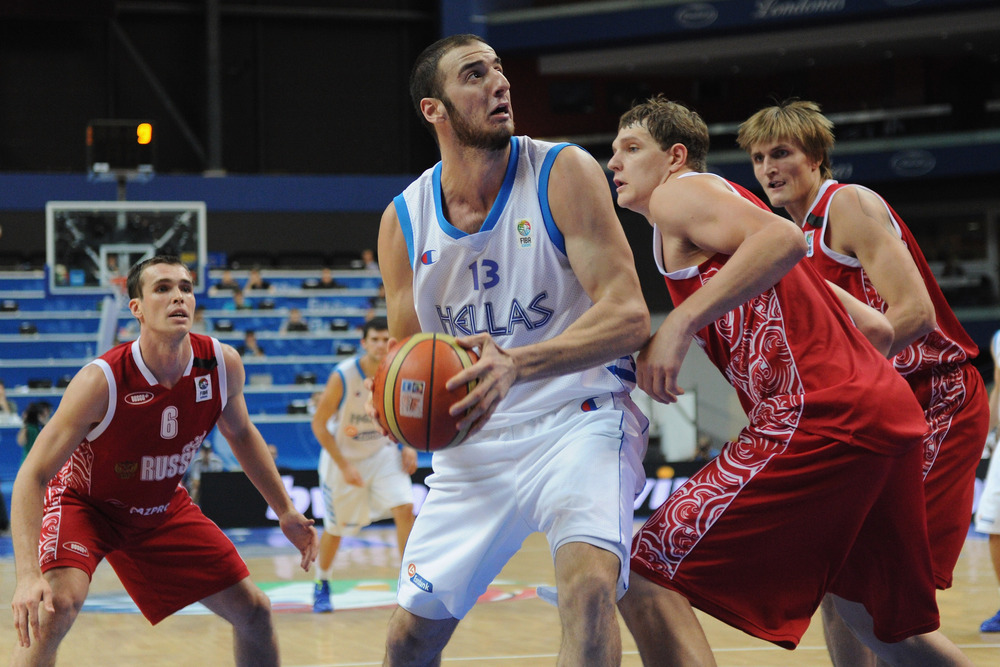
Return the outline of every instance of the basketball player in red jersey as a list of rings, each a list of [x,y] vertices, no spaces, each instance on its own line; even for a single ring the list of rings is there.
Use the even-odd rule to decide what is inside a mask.
[[[693,339],[734,386],[750,421],[735,440],[667,500],[637,533],[632,544],[632,585],[618,605],[646,664],[714,665],[712,652],[693,612],[692,605],[745,632],[787,648],[795,648],[825,593],[832,593],[850,626],[880,655],[895,663],[949,665],[970,664],[940,633],[922,499],[920,442],[926,423],[909,387],[855,325],[878,332],[872,314],[887,328],[885,318],[840,290],[831,289],[808,264],[799,261],[805,254],[805,241],[793,224],[777,216],[748,191],[704,170],[709,141],[707,127],[697,114],[658,95],[622,115],[610,162],[620,205],[645,216],[654,227],[654,255],[676,305],[638,357],[638,385],[657,400],[670,403],[681,393],[676,376]]]
[[[774,207],[782,207],[805,232],[808,246],[807,259],[821,275],[887,316],[895,332],[890,355],[897,371],[906,379],[922,407],[929,426],[924,438],[923,465],[927,519],[936,587],[942,590],[951,587],[953,571],[970,526],[976,470],[988,432],[989,408],[987,392],[980,373],[971,363],[979,351],[948,305],[914,237],[898,215],[878,194],[862,186],[839,183],[833,180],[829,153],[834,143],[833,126],[814,102],[794,100],[760,110],[741,125],[737,143],[750,154],[756,177]],[[823,606],[828,645],[835,664],[841,667],[874,664],[874,656],[864,650],[838,619],[830,602]]]
[[[180,481],[201,444],[216,425],[229,442],[244,471],[278,515],[283,533],[301,551],[301,566],[307,570],[317,554],[318,540],[311,521],[295,510],[260,433],[250,420],[243,395],[244,369],[237,351],[213,338],[189,333],[195,306],[190,272],[177,258],[160,256],[138,262],[128,273],[129,307],[141,326],[138,340],[117,346],[79,371],[67,388],[59,406],[18,472],[13,491],[12,533],[17,581],[11,607],[19,640],[12,664],[54,664],[59,643],[69,630],[88,593],[91,576],[101,560],[106,557],[145,617],[154,624],[184,607],[198,601],[233,625],[236,664],[280,664],[268,597],[249,579],[248,569],[231,542],[192,502]]]

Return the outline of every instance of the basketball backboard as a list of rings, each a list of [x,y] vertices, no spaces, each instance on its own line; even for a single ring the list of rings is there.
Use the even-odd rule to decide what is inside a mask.
[[[199,294],[205,290],[207,257],[206,210],[204,202],[60,201],[53,201],[46,204],[46,258],[49,292],[57,294],[108,293],[115,289],[115,279],[125,275],[133,263],[158,254],[176,255],[190,267],[196,283],[195,289]]]

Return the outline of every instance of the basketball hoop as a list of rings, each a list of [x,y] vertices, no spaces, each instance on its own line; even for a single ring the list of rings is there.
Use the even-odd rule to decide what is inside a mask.
[[[124,297],[127,296],[127,276],[116,276],[110,278],[109,281],[112,291],[115,295]]]

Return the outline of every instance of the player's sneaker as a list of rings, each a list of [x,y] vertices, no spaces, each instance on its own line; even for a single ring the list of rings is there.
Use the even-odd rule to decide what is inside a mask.
[[[315,583],[314,592],[313,613],[328,613],[333,612],[334,608],[330,600],[330,589],[328,581],[324,580]]]
[[[980,632],[1000,632],[1000,610],[995,615],[983,622],[980,627]]]

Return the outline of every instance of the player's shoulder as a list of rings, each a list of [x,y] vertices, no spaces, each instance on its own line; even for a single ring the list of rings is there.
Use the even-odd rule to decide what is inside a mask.
[[[872,206],[876,206],[880,209],[884,209],[884,199],[874,191],[867,187],[859,184],[839,184],[830,196],[830,209],[831,215],[839,211],[856,211]]]
[[[585,169],[590,170],[599,165],[593,155],[581,146],[570,143],[562,143],[540,142],[546,151],[546,156],[555,155],[552,165],[553,170]]]
[[[234,372],[239,372],[243,371],[244,366],[242,358],[238,350],[232,345],[220,341],[219,345],[221,349],[223,361],[225,365],[225,370],[228,376]]]

